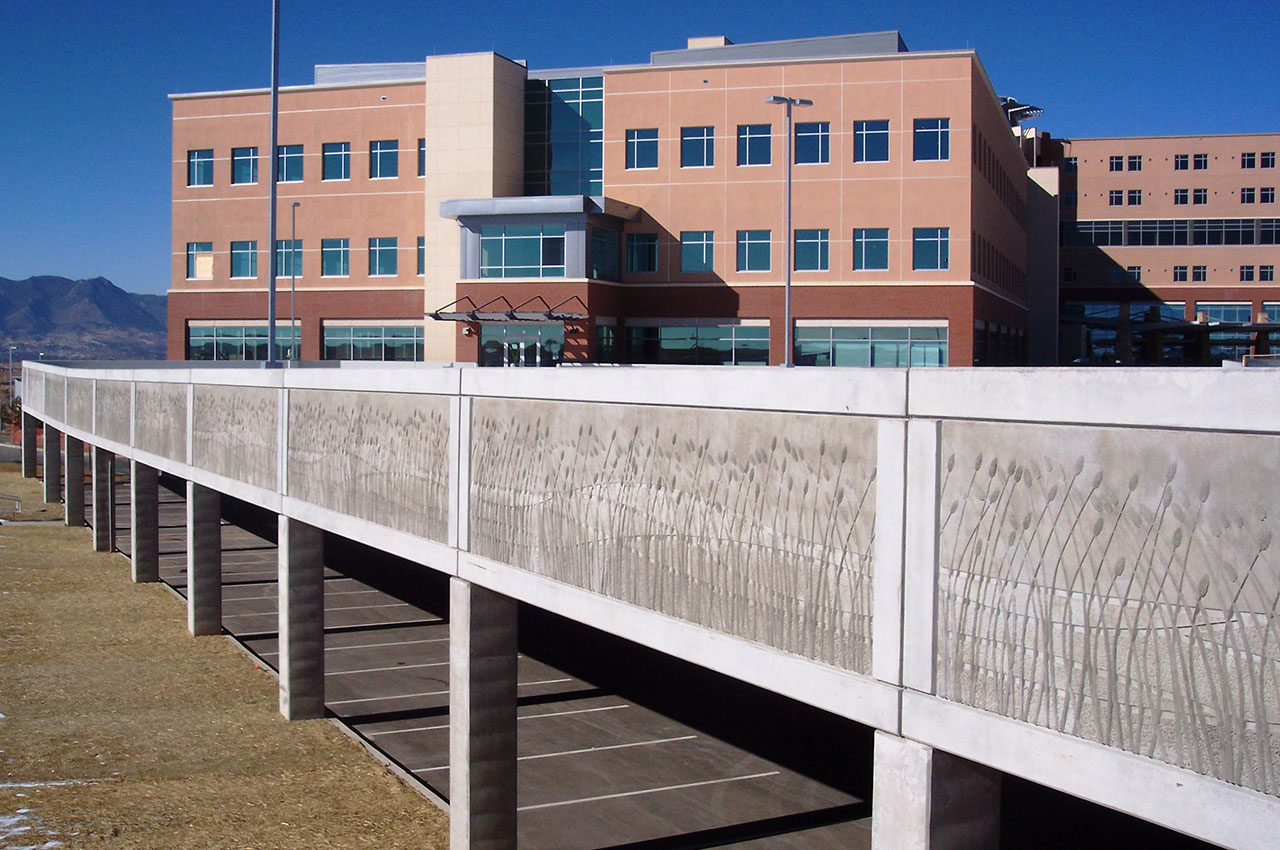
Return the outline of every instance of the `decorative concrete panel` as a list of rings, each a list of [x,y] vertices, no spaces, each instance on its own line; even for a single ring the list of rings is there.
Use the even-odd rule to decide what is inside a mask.
[[[875,494],[876,422],[852,417],[621,405],[478,399],[473,404],[471,455],[470,538],[474,552],[578,587],[822,662],[865,674],[870,667],[871,581]]]
[[[288,495],[338,512],[445,543],[448,526],[449,464],[448,456],[449,398],[423,395],[295,390],[290,392],[288,471]]]
[[[1273,795],[1280,794],[1280,556],[1273,542],[1280,466],[1280,437],[1218,433],[945,422],[940,467],[937,681],[940,696],[1013,718],[1117,747]]]
[[[67,399],[66,410],[67,424],[89,432],[93,431],[93,381],[89,379],[77,378],[68,378],[66,382],[66,389]]]
[[[135,444],[138,449],[175,461],[186,463],[187,401],[187,384],[137,383],[135,395]]]
[[[65,421],[66,381],[64,375],[48,373],[43,375],[44,387],[44,404],[43,411],[46,415]]]
[[[267,388],[208,385],[195,385],[192,418],[192,465],[245,483],[276,492],[277,486],[277,390]]]
[[[95,399],[96,411],[96,433],[106,439],[125,444],[129,444],[131,440],[131,391],[129,382],[112,380],[98,380]]]
[[[47,403],[45,391],[46,386],[45,373],[34,369],[23,369],[23,395],[30,412],[41,412],[49,415],[53,415]]]

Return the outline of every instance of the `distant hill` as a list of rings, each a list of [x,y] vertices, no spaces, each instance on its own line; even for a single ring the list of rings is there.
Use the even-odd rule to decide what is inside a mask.
[[[128,293],[103,277],[77,281],[55,276],[38,276],[19,281],[0,277],[0,340],[6,345],[0,356],[7,357],[7,345],[16,345],[15,359],[35,359],[42,352],[45,359],[163,359],[165,355],[166,321],[166,296]]]

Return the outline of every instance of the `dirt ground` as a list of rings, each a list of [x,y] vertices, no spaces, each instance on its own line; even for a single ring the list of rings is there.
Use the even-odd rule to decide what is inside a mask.
[[[190,637],[180,603],[159,585],[133,585],[123,556],[92,553],[88,529],[69,529],[57,523],[0,524],[0,847],[237,848],[446,848],[448,817],[385,770],[326,720],[287,723],[278,713],[276,682],[221,637]],[[25,517],[40,517],[43,506],[35,480],[23,480],[12,464],[0,465],[0,492],[22,496]]]

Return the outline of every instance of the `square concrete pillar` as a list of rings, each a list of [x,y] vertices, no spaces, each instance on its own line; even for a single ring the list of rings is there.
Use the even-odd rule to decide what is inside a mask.
[[[22,474],[24,478],[35,478],[37,474],[37,430],[40,424],[38,419],[34,416],[24,412],[22,416]]]
[[[450,850],[516,850],[516,716],[517,606],[514,600],[457,578],[450,578]]]
[[[1000,772],[919,743],[877,730],[875,736],[872,804],[872,850],[990,850],[999,846],[1000,820]]]
[[[64,506],[65,522],[67,526],[80,527],[85,524],[84,443],[79,439],[69,436],[65,438],[66,452],[66,480]]]
[[[132,577],[134,582],[151,582],[159,580],[159,562],[158,470],[135,460],[131,464],[130,488]]]
[[[192,635],[215,635],[221,633],[222,602],[220,493],[188,480],[187,487],[187,580],[188,626]]]
[[[61,432],[45,424],[44,429],[43,460],[43,496],[45,503],[54,504],[60,501],[62,492]]]
[[[114,551],[114,496],[115,454],[95,446],[92,450],[92,487],[94,547],[95,551],[107,552]]]
[[[316,718],[324,716],[324,621],[323,534],[319,529],[284,516],[278,516],[279,705],[281,714],[289,720]]]

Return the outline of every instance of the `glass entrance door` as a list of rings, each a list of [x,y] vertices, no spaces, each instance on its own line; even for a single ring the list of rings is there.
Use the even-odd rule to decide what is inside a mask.
[[[487,323],[481,325],[479,362],[480,366],[556,366],[562,361],[564,341],[564,326],[560,323],[534,324],[502,323]]]

